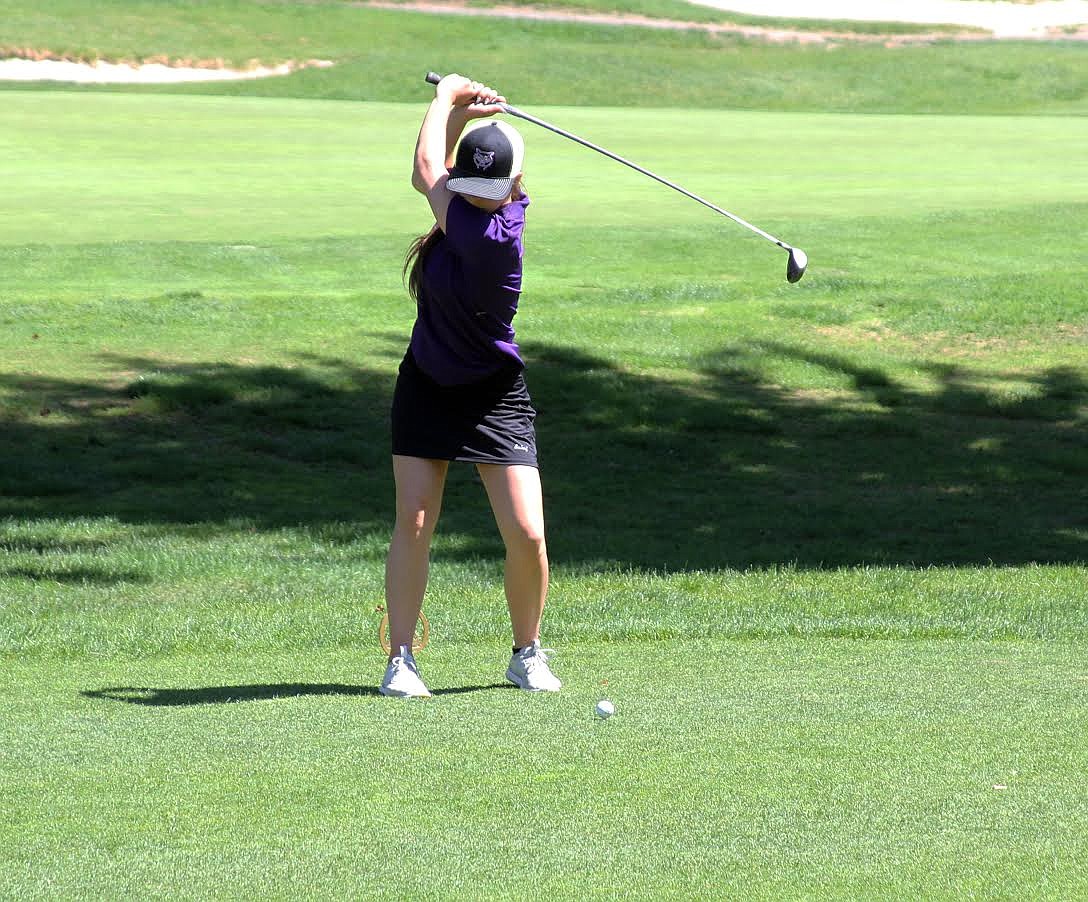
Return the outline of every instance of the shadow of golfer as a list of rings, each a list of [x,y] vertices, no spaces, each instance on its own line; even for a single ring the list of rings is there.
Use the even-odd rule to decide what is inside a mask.
[[[340,684],[281,683],[188,688],[116,687],[80,691],[82,696],[90,699],[115,701],[150,707],[173,707],[226,704],[296,698],[309,696],[383,697],[376,687]],[[517,688],[507,683],[498,684],[431,689],[434,696],[465,694],[473,692]]]

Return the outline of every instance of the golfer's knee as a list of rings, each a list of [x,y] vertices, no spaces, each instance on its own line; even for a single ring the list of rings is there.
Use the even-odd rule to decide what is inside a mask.
[[[403,538],[410,541],[428,541],[433,533],[437,519],[438,512],[422,505],[417,506],[413,505],[398,510],[394,530]]]
[[[527,557],[546,558],[546,543],[543,524],[518,522],[512,529],[508,530],[504,538],[505,543],[508,553]]]

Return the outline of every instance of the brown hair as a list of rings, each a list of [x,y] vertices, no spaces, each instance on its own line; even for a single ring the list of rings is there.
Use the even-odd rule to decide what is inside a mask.
[[[428,255],[441,236],[441,231],[436,223],[429,232],[414,239],[407,252],[402,272],[402,279],[406,281],[408,291],[413,300],[419,302],[422,279],[423,266]]]
[[[408,291],[413,300],[419,301],[422,282],[423,267],[427,257],[442,235],[441,231],[436,223],[429,232],[414,239],[407,251],[401,277],[406,283]],[[519,200],[526,196],[522,181],[519,177],[514,184],[511,196],[511,200]]]

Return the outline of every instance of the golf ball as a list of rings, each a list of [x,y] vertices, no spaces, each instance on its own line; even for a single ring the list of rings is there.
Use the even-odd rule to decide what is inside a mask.
[[[614,713],[614,706],[612,702],[608,700],[600,700],[596,706],[596,712],[597,716],[603,719],[606,719]]]

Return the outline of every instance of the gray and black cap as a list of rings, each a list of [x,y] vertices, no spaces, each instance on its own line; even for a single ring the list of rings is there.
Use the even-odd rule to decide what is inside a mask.
[[[504,122],[496,120],[479,120],[468,127],[460,139],[455,158],[455,164],[450,171],[447,186],[450,191],[491,200],[501,200],[510,194],[516,176],[523,171],[524,143],[516,129]]]

